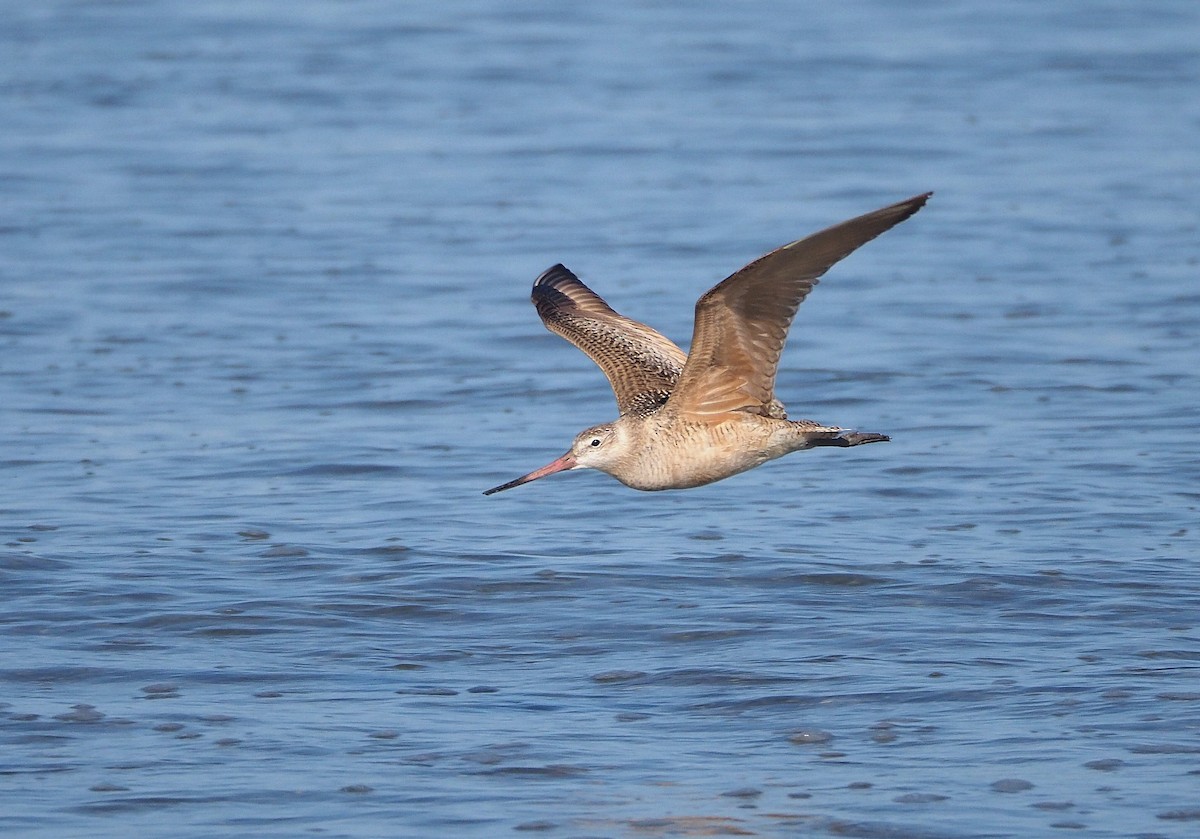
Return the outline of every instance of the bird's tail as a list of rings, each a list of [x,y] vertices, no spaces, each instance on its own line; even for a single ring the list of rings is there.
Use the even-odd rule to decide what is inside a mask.
[[[848,447],[877,442],[885,442],[890,440],[889,436],[876,433],[840,430],[835,432],[826,434],[812,434],[809,438],[812,446],[825,446]]]

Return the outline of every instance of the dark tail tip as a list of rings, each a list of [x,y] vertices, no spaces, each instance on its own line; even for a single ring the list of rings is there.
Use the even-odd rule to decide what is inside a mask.
[[[843,445],[848,446],[855,446],[869,443],[890,441],[890,437],[883,434],[863,432],[846,432],[839,436],[839,439],[844,441]]]
[[[811,445],[816,446],[850,447],[869,443],[890,441],[890,437],[886,435],[875,433],[851,431],[844,431],[833,435],[810,438]]]

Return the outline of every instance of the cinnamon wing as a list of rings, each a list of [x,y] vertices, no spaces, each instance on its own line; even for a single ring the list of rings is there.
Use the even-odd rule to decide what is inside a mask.
[[[926,193],[841,223],[773,251],[739,270],[702,296],[696,306],[693,338],[686,365],[670,400],[670,409],[688,413],[716,414],[735,409],[777,417],[783,410],[774,397],[774,385],[780,357],[796,310],[821,277],[834,264],[875,237],[919,211],[932,193]]]
[[[664,403],[678,381],[686,359],[685,353],[671,341],[649,327],[618,314],[563,265],[557,264],[541,274],[533,284],[532,301],[547,328],[572,343],[590,357],[601,369],[609,380],[621,414],[646,411]]]

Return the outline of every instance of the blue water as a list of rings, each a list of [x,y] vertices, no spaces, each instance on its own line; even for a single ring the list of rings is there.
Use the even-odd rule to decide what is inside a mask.
[[[653,837],[718,835],[903,837],[1195,836],[1200,808],[1200,5],[1175,2],[560,3],[208,2],[4,3],[0,20],[0,632],[0,829],[5,836]],[[758,254],[829,224],[932,188],[926,209],[837,266],[801,308],[777,388],[792,415],[893,435],[888,445],[797,454],[712,486],[680,493],[636,494],[597,472],[571,472],[485,499],[480,492],[557,457],[577,430],[615,415],[605,380],[584,356],[543,329],[527,299],[536,273],[561,260],[623,312],[686,344],[696,296]]]

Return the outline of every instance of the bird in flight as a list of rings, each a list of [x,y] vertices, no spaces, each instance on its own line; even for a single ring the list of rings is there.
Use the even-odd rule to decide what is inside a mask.
[[[562,471],[590,468],[605,472],[631,488],[648,491],[697,487],[732,476],[787,454],[819,446],[847,447],[890,440],[885,434],[853,431],[808,420],[789,420],[773,389],[786,335],[799,306],[829,268],[867,242],[916,213],[933,193],[925,193],[849,220],[779,248],[750,263],[705,293],[696,304],[692,343],[688,354],[651,327],[618,314],[561,263],[540,274],[533,286],[532,301],[545,325],[587,354],[606,375],[616,398],[619,418],[581,431],[565,454],[537,470],[485,491],[488,496]]]

